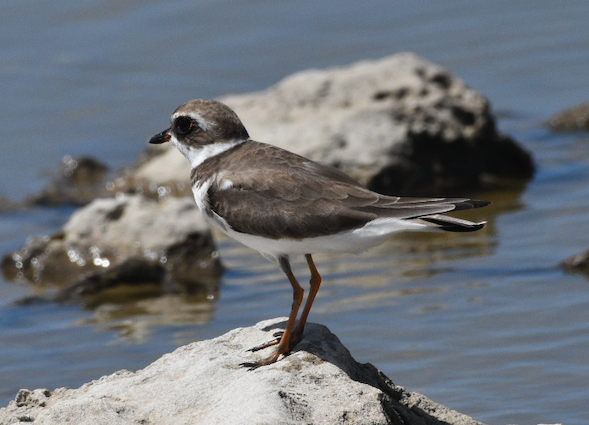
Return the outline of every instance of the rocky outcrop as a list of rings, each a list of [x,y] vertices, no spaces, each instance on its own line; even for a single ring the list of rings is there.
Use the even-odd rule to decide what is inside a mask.
[[[4,257],[2,261],[4,276],[9,280],[22,280],[37,285],[57,285],[60,289],[58,293],[53,295],[58,301],[67,301],[75,298],[95,295],[105,289],[124,284],[129,285],[155,284],[161,286],[163,292],[189,291],[196,286],[216,284],[222,271],[209,228],[191,198],[169,198],[159,203],[140,196],[134,195],[112,198],[98,199],[75,212],[59,233],[51,236],[30,239],[23,248]]]
[[[589,102],[585,102],[558,113],[551,117],[548,121],[549,128],[554,131],[584,131],[589,130]]]
[[[458,188],[475,188],[511,178],[526,179],[532,176],[534,167],[530,154],[509,137],[498,133],[489,103],[484,96],[471,88],[444,68],[410,53],[402,53],[378,60],[360,62],[340,68],[303,71],[289,76],[265,91],[224,97],[219,99],[235,110],[255,140],[271,143],[319,161],[334,165],[379,192],[410,195],[454,191]],[[188,164],[180,154],[172,150],[141,166],[135,175],[137,179],[164,185],[168,182],[187,181]]]
[[[67,423],[101,425],[140,423],[145,424],[223,424],[357,424],[482,425],[473,419],[396,385],[373,366],[356,362],[334,334],[322,325],[308,323],[303,340],[290,355],[274,364],[251,371],[239,365],[260,355],[246,350],[270,339],[273,333],[284,325],[285,318],[262,322],[253,327],[237,329],[212,340],[193,343],[164,356],[144,369],[134,372],[120,371],[75,389],[39,390],[21,390],[7,408],[0,409],[0,423],[8,425],[25,421],[48,425]]]

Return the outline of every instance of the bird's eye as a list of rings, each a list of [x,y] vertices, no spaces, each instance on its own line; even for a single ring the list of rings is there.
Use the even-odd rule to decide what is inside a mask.
[[[179,116],[174,122],[174,128],[176,132],[177,133],[181,135],[185,135],[191,132],[195,126],[193,121],[191,118],[184,116]]]

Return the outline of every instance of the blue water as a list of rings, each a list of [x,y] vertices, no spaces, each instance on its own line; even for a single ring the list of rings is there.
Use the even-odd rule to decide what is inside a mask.
[[[4,100],[0,117],[0,193],[20,201],[39,190],[65,154],[94,156],[115,168],[131,164],[150,136],[165,127],[171,111],[186,100],[263,89],[296,70],[341,65],[409,50],[447,67],[491,100],[500,128],[531,150],[539,167],[535,178],[522,189],[478,194],[495,204],[467,217],[491,222],[485,230],[473,235],[402,236],[363,256],[318,256],[316,262],[325,279],[310,319],[330,326],[358,360],[375,364],[397,383],[489,424],[589,423],[589,278],[563,273],[556,265],[564,258],[589,248],[589,134],[553,135],[542,124],[555,112],[589,99],[589,3],[582,1],[482,1],[408,2],[327,0],[322,2],[220,1],[80,1],[45,2],[6,0],[0,6],[0,98]],[[143,305],[135,312],[123,312],[107,306],[97,311],[53,305],[14,306],[10,302],[32,292],[29,288],[0,281],[0,406],[6,404],[20,388],[75,386],[123,368],[138,369],[181,344],[217,336],[233,328],[289,313],[291,290],[276,266],[230,240],[219,240],[220,251],[227,270],[214,308],[173,300],[179,311],[172,315],[165,305]],[[28,236],[54,233],[71,215],[70,207],[11,213],[0,216],[0,254],[20,248]],[[306,272],[302,259],[293,267],[303,281]]]

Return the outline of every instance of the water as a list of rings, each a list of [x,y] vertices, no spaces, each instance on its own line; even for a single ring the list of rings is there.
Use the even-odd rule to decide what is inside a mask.
[[[589,278],[563,273],[556,265],[564,258],[589,248],[589,134],[553,135],[541,123],[557,111],[589,99],[589,3],[582,1],[462,1],[393,3],[386,1],[271,2],[267,1],[65,1],[57,3],[4,0],[0,17],[0,96],[4,101],[0,118],[2,155],[0,159],[0,193],[20,201],[47,183],[46,171],[55,168],[63,155],[91,154],[115,168],[132,163],[151,135],[165,127],[171,110],[188,99],[263,89],[296,70],[344,64],[410,50],[447,67],[490,99],[499,117],[498,125],[532,151],[539,166],[537,176],[523,188],[477,194],[495,204],[464,217],[491,221],[486,230],[470,235],[402,236],[363,256],[317,256],[316,262],[325,279],[310,319],[330,326],[358,360],[375,364],[397,383],[489,424],[589,423]],[[53,305],[14,306],[10,302],[31,292],[27,288],[0,281],[0,405],[5,405],[20,388],[75,386],[123,368],[138,369],[181,344],[219,335],[231,329],[289,313],[291,288],[274,264],[224,238],[219,247],[228,270],[213,310],[200,310],[182,300],[165,300],[124,313],[105,307],[96,312]],[[0,253],[18,249],[29,235],[54,233],[67,219],[73,210],[61,207],[0,215]],[[175,315],[166,314],[166,301],[185,307]],[[302,281],[307,272],[302,259],[293,266]]]

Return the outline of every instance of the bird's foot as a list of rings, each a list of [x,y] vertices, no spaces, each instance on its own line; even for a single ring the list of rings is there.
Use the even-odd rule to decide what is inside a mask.
[[[254,352],[259,351],[266,348],[277,345],[279,344],[284,333],[284,331],[279,331],[275,333],[272,335],[276,338],[275,339],[251,348],[246,351]]]
[[[291,351],[290,347],[282,347],[279,345],[275,351],[268,357],[264,359],[252,362],[245,362],[240,364],[240,366],[246,367],[249,371],[254,370],[262,366],[266,366],[275,363],[279,359],[281,355],[288,356]]]
[[[270,356],[264,359],[253,362],[245,362],[240,364],[240,366],[246,367],[251,371],[263,366],[275,363],[279,359],[281,355],[285,356],[289,355],[293,346],[290,341],[282,341],[284,335],[284,331],[278,331],[272,335],[277,339],[259,345],[248,350],[252,352],[258,351],[275,345],[279,345],[277,347]]]
[[[290,352],[282,353],[281,350],[277,349],[268,357],[264,359],[258,361],[241,363],[240,366],[246,367],[250,371],[254,370],[262,366],[266,366],[275,363],[282,354],[287,354]]]

